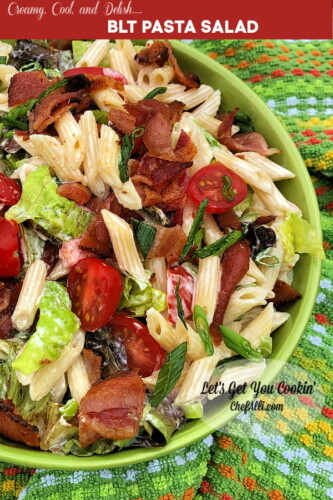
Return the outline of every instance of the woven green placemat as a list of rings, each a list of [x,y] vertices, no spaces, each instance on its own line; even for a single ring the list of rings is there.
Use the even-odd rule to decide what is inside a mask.
[[[305,369],[320,383],[319,399],[314,397],[300,397],[286,405],[280,417],[272,419],[261,412],[254,412],[250,415],[242,415],[215,436],[206,439],[167,457],[130,467],[92,472],[65,472],[27,469],[0,463],[0,498],[4,500],[86,500],[101,498],[120,500],[190,500],[194,498],[229,500],[261,499],[280,500],[303,500],[333,498],[333,402],[332,395],[333,369],[333,220],[333,185],[329,178],[333,176],[333,45],[331,41],[289,41],[261,40],[257,41],[201,40],[192,42],[194,46],[226,66],[258,93],[285,123],[312,174],[321,213],[326,255],[316,305],[304,335],[290,361],[299,377]],[[250,425],[253,431],[249,439],[243,431],[243,424]],[[295,419],[298,424],[294,432],[289,431],[294,429]]]

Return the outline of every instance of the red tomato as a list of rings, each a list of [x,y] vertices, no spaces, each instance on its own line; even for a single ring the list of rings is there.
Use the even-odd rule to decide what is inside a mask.
[[[194,295],[195,282],[194,277],[182,266],[177,266],[171,269],[168,269],[167,274],[167,294],[168,316],[168,321],[175,325],[178,319],[178,311],[176,294],[175,292],[177,284],[180,284],[178,292],[181,298],[184,312],[184,318],[189,317],[192,313],[193,293]]]
[[[87,74],[99,76],[105,76],[110,77],[121,82],[126,85],[128,84],[126,77],[121,73],[115,70],[110,68],[96,67],[84,67],[80,68],[74,68],[67,70],[62,75],[66,77],[81,74]]]
[[[209,199],[206,212],[211,213],[220,213],[228,211],[242,201],[243,201],[247,194],[247,184],[236,174],[219,162],[216,162],[200,169],[191,179],[188,188],[188,192],[193,202],[199,205],[201,201],[207,198]]]
[[[133,318],[119,315],[111,319],[109,323],[112,327],[112,334],[121,339],[126,350],[129,369],[137,371],[140,376],[144,377],[149,376],[155,371],[159,370],[165,360],[165,352],[150,334],[148,328],[139,321]]]
[[[14,205],[20,200],[21,194],[21,189],[18,183],[14,180],[1,173],[0,174],[0,203],[3,203],[5,205]]]
[[[114,268],[97,258],[88,257],[79,261],[71,270],[68,276],[68,290],[72,303],[72,309],[80,319],[82,328],[88,331],[94,331],[100,328],[106,324],[114,313],[119,303],[122,293],[122,278],[120,273]]]
[[[18,276],[21,266],[18,250],[19,245],[18,240],[19,229],[18,224],[14,221],[9,221],[3,218],[0,218],[0,278],[2,278]]]

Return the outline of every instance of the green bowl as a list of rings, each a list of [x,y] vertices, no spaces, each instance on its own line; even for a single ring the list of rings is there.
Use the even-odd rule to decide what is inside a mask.
[[[320,231],[320,216],[316,198],[308,172],[293,142],[285,128],[259,97],[244,83],[221,65],[194,49],[178,41],[174,41],[173,46],[177,57],[182,67],[199,75],[201,81],[222,92],[222,109],[229,110],[237,106],[252,117],[256,130],[262,133],[268,141],[269,146],[278,148],[284,152],[276,156],[276,161],[288,168],[296,174],[297,178],[279,183],[279,187],[287,197],[300,207],[306,219]],[[174,435],[166,447],[128,450],[113,454],[101,456],[82,457],[55,455],[49,452],[37,451],[16,443],[1,439],[0,450],[0,459],[12,463],[26,466],[68,470],[92,470],[125,466],[154,459],[173,452],[203,438],[226,423],[238,414],[222,404],[220,409],[208,416],[204,420],[192,421]],[[294,282],[295,286],[302,294],[302,299],[287,309],[291,316],[288,322],[274,334],[272,359],[276,360],[259,380],[266,384],[273,380],[290,357],[302,335],[313,307],[318,287],[322,262],[316,258],[308,256],[302,256],[295,269]],[[242,402],[249,398],[247,394],[237,399]]]

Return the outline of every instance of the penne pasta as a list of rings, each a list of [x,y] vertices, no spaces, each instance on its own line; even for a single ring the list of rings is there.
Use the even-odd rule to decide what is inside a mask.
[[[215,116],[217,113],[219,109],[221,102],[221,93],[219,90],[215,90],[209,97],[205,102],[198,107],[192,112],[192,115],[196,120],[202,113],[209,116]]]
[[[118,50],[122,52],[128,60],[133,78],[136,79],[138,74],[140,70],[140,65],[136,62],[134,58],[136,54],[136,53],[135,49],[131,40],[125,39],[123,40],[116,40],[116,45]]]
[[[65,276],[69,274],[70,268],[66,267],[63,262],[59,259],[55,266],[48,276],[47,279],[48,280],[54,281],[59,279],[60,278]]]
[[[29,266],[25,276],[22,288],[14,311],[12,317],[13,326],[19,331],[26,331],[33,323],[36,315],[43,290],[47,272],[46,264],[41,260],[37,259]]]
[[[268,158],[265,157],[254,152],[246,152],[244,153],[240,153],[235,155],[240,157],[249,163],[266,171],[273,181],[276,181],[286,179],[290,179],[295,177],[295,174],[283,167],[277,164]]]
[[[186,356],[188,360],[195,360],[206,357],[207,355],[204,345],[200,337],[196,331],[186,322],[187,329],[183,324],[178,318],[175,328],[175,333],[177,338],[185,338],[188,345],[187,352]]]
[[[269,336],[272,330],[273,316],[274,311],[273,304],[269,303],[257,317],[243,330],[239,333],[252,344],[250,345],[255,349],[259,348],[262,337],[266,337]]]
[[[76,360],[79,356],[84,346],[85,336],[84,331],[80,330],[75,335],[73,339],[63,350],[60,357],[56,360],[44,366],[35,372],[32,381],[31,381],[29,390],[32,401],[38,401],[48,394],[57,383],[59,379],[69,368]]]
[[[224,325],[227,326],[238,318],[254,307],[264,305],[266,304],[267,289],[260,286],[249,288],[243,288],[234,291],[231,297],[225,312],[224,319]]]
[[[135,83],[134,80],[129,62],[125,55],[122,51],[116,49],[112,49],[109,51],[110,67],[113,69],[123,74],[127,80],[130,85],[132,85]]]
[[[154,276],[153,284],[154,288],[163,292],[167,294],[167,270],[166,261],[164,257],[159,258],[157,257],[146,260],[145,265],[146,263],[146,268],[150,270]]]
[[[191,364],[183,383],[174,403],[177,406],[192,402],[199,401],[205,396],[202,393],[206,381],[208,384],[216,365],[220,358],[219,355],[214,354],[213,356],[206,357],[195,361]]]
[[[96,121],[92,111],[86,111],[81,117],[79,124],[80,128],[86,147],[86,152],[83,163],[84,173],[88,183],[89,187],[94,194],[103,198],[108,194],[108,189],[99,174],[97,165],[98,145],[98,130]]]
[[[100,109],[100,110],[108,112],[111,108],[115,108],[123,110],[124,101],[117,91],[111,88],[103,89],[92,91],[90,95],[96,104]]]
[[[5,87],[9,87],[11,78],[19,71],[13,66],[4,64],[0,64],[0,80],[3,84]]]
[[[58,404],[62,403],[64,397],[67,391],[68,384],[67,383],[65,375],[63,374],[56,382],[50,392],[51,397],[51,401]]]
[[[147,312],[147,325],[149,332],[151,335],[165,351],[170,352],[183,342],[187,341],[187,333],[183,331],[176,331],[163,315],[153,308],[150,308]]]
[[[55,126],[66,154],[66,161],[68,165],[70,165],[71,169],[75,171],[79,171],[85,155],[85,145],[82,133],[77,122],[70,111],[65,113],[56,121]]]
[[[146,94],[146,92],[138,86],[136,85],[124,85],[124,93],[125,101],[132,104],[136,103],[144,98]]]
[[[130,274],[130,275],[143,280],[147,280],[147,277],[141,261],[135,244],[133,232],[129,224],[125,220],[114,214],[104,209],[101,213],[108,230],[116,257],[118,263],[123,272]]]
[[[221,125],[221,121],[211,116],[205,112],[201,111],[200,113],[196,113],[196,117],[195,117],[197,124],[206,130],[215,138],[217,138],[217,134],[219,126]]]
[[[92,44],[83,55],[76,65],[77,68],[84,67],[91,67],[98,66],[99,64],[104,58],[106,56],[109,49],[109,40],[95,40]]]
[[[14,137],[15,140],[21,147],[23,149],[27,152],[32,156],[38,156],[39,154],[38,147],[36,147],[30,137],[28,140],[26,137],[15,134]]]
[[[69,387],[71,394],[72,398],[75,398],[79,404],[81,400],[86,394],[91,386],[88,374],[82,355],[80,354],[75,360],[69,367],[66,373]]]

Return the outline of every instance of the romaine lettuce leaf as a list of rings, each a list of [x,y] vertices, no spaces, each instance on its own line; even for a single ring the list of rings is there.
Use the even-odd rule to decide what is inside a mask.
[[[15,372],[12,367],[12,362],[22,348],[24,344],[22,340],[0,340],[0,398],[12,401],[22,418],[32,425],[38,425],[43,418],[44,418],[48,403],[50,399],[50,394],[38,401],[32,401],[29,394],[29,386],[22,386],[18,380]]]
[[[42,450],[49,450],[56,446],[62,446],[78,434],[78,428],[66,421],[65,417],[60,412],[60,406],[56,403],[49,403],[47,406],[43,431],[41,433],[41,439],[40,446]]]
[[[29,174],[24,184],[21,198],[17,204],[13,206],[6,212],[5,217],[9,220],[14,220],[19,223],[29,219],[38,224],[52,235],[62,240],[66,241],[81,236],[85,230],[93,215],[79,207],[75,202],[68,199],[57,194],[57,184],[50,174],[48,166],[41,166]]]
[[[23,252],[25,259],[25,263],[23,266],[23,271],[26,271],[29,265],[38,259],[41,259],[43,255],[45,245],[45,241],[40,238],[36,232],[32,229],[26,227],[22,224],[20,227],[21,231],[21,236],[24,243],[24,248]]]
[[[69,454],[70,453],[76,456],[91,456],[95,454],[100,455],[108,454],[114,450],[115,446],[114,441],[102,438],[92,444],[85,447],[81,447],[77,437],[75,437],[68,441],[61,447],[53,447],[52,450],[53,453]]]
[[[316,228],[303,219],[300,212],[296,213],[290,212],[281,225],[279,229],[285,253],[284,256],[284,260],[288,262],[291,261],[295,253],[308,253],[319,258],[324,258],[325,254],[319,239]]]
[[[152,307],[158,311],[163,311],[166,307],[166,295],[164,292],[154,289],[148,280],[143,280],[128,276],[124,280],[123,294],[119,306],[120,309],[124,308],[129,309],[134,316],[145,316],[145,311]]]
[[[26,374],[34,373],[46,363],[53,361],[59,358],[64,347],[70,342],[80,326],[80,322],[76,315],[71,310],[71,302],[65,287],[56,282],[50,281],[45,283],[42,299],[39,306],[40,314],[35,333],[30,338],[26,344],[23,351],[12,363],[12,368]]]

